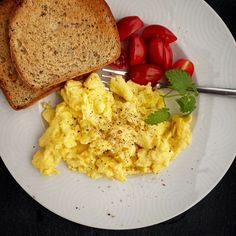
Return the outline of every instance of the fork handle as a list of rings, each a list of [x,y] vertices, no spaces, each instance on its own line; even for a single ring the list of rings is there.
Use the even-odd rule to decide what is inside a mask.
[[[197,89],[199,93],[215,94],[222,95],[227,95],[234,96],[232,95],[236,96],[236,89],[223,88],[209,87],[199,87],[198,85]]]

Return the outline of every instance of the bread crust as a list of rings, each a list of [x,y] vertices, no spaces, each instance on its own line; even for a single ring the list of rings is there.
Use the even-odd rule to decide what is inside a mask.
[[[39,46],[36,51],[40,52],[35,56],[36,60],[29,60],[33,58],[28,55],[22,56],[20,48],[24,50],[23,45],[18,48],[17,41],[20,38],[16,32],[21,26],[20,34],[26,31],[23,23],[25,19],[24,14],[29,14],[35,16],[38,8],[34,9],[35,2],[48,3],[49,6],[51,2],[56,3],[52,0],[40,1],[25,0],[21,5],[20,4],[10,19],[9,28],[11,56],[14,61],[15,67],[18,73],[24,82],[28,84],[31,88],[40,89],[60,83],[79,76],[99,69],[115,61],[120,55],[121,46],[115,20],[109,7],[104,0],[97,0],[93,1],[89,0],[74,0],[69,2],[72,4],[78,4],[81,8],[85,4],[90,4],[94,1],[94,9],[99,12],[103,11],[106,16],[97,21],[97,24],[99,35],[103,32],[103,39],[113,43],[111,50],[106,52],[105,46],[107,46],[105,41],[101,43],[99,43],[105,45],[99,49],[101,55],[104,53],[107,59],[101,60],[96,63],[92,63],[92,65],[80,66],[84,63],[75,63],[74,58],[70,57],[73,61],[71,66],[75,65],[73,69],[69,70],[66,66],[59,72],[54,73],[48,69],[50,62],[54,62],[56,57],[50,55],[47,57],[48,63],[45,62],[46,67],[43,66],[42,53],[49,54],[44,48]],[[83,43],[79,48],[72,52],[79,61],[82,56],[77,52],[81,51],[83,53],[82,49],[79,49],[83,47]],[[54,71],[62,69],[58,63],[53,63],[51,67]],[[73,12],[64,12],[64,14],[71,14],[77,21],[79,17]],[[45,74],[41,75],[36,71],[40,68],[44,68]],[[92,49],[86,48],[87,52],[93,51],[96,46]],[[93,58],[87,58],[87,63],[95,59]],[[61,43],[60,36],[54,39]],[[44,27],[46,31],[46,27],[50,27],[46,22]],[[31,37],[36,41],[34,37],[37,37],[32,33]],[[68,38],[67,46],[70,44],[70,39]],[[26,41],[29,46],[31,41]],[[34,46],[29,47],[29,52]],[[61,56],[58,60],[64,60]],[[87,36],[90,37],[89,32],[87,32]],[[68,10],[73,10],[73,5],[70,9]],[[41,19],[38,15],[36,19]],[[105,18],[108,22],[103,22]],[[88,23],[91,18],[88,17]],[[55,23],[52,19],[52,25]],[[107,31],[109,28],[109,36]],[[92,34],[96,34],[94,30]],[[101,18],[101,15],[96,16]],[[50,38],[51,35],[46,35]],[[33,72],[37,75],[32,75]],[[28,37],[25,35],[21,37]],[[31,8],[32,12],[29,12]],[[101,59],[103,57],[99,55]],[[78,41],[79,43],[79,36]]]
[[[32,91],[33,94],[31,99],[28,100],[24,103],[19,104],[14,101],[12,95],[9,91],[4,88],[5,87],[4,84],[1,83],[1,80],[0,82],[0,86],[4,95],[6,98],[9,104],[13,109],[17,111],[29,107],[41,99],[49,95],[50,94],[59,90],[63,87],[64,83],[63,84],[54,86],[54,87],[39,93],[37,90],[36,94],[35,92],[36,91]]]

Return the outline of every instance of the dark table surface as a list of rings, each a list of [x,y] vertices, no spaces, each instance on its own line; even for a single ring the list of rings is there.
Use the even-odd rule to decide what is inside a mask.
[[[219,236],[223,235],[227,236],[236,235],[236,160],[232,165],[225,176],[215,188],[211,192],[211,193],[196,205],[184,213],[173,219],[157,225],[141,229],[125,231],[112,231],[96,229],[73,223],[62,218],[52,213],[40,205],[29,196],[15,181],[6,168],[0,158],[0,236],[11,235],[9,236],[18,235],[32,236],[41,235],[45,236],[50,235],[67,235],[71,236],[76,235],[84,235],[88,236],[97,235],[156,235],[160,236],[177,235],[193,235],[201,236],[210,235]],[[223,19],[236,39],[236,0],[206,0]],[[192,2],[197,0],[188,0]]]

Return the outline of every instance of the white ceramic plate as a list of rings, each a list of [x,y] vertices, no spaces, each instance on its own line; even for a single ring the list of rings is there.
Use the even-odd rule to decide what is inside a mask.
[[[131,177],[124,183],[102,179],[95,181],[81,174],[68,171],[62,162],[60,166],[61,175],[56,175],[49,178],[41,176],[31,165],[31,159],[38,139],[44,128],[40,115],[41,107],[39,103],[23,111],[15,112],[9,107],[4,97],[0,94],[0,153],[4,162],[11,173],[24,190],[40,203],[53,212],[67,219],[84,225],[109,229],[129,229],[147,226],[159,223],[169,219],[183,212],[198,202],[211,191],[224,175],[230,166],[236,154],[235,138],[236,130],[236,99],[224,97],[200,94],[198,110],[195,114],[192,144],[176,160],[171,163],[170,167],[158,175],[151,175]],[[150,1],[138,0],[107,0],[117,19],[129,15],[139,15],[147,24],[156,23],[163,24],[172,30],[178,37],[177,43],[173,46],[176,58],[185,55],[193,60],[196,67],[195,76],[198,84],[236,88],[236,68],[235,64],[236,58],[236,48],[235,41],[223,22],[209,6],[202,0],[195,1],[185,0],[154,0]],[[54,99],[56,95],[52,95],[45,100]]]

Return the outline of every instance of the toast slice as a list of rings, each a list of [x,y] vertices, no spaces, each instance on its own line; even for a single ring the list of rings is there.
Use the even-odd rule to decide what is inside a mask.
[[[9,47],[8,26],[8,21],[11,13],[17,5],[18,1],[9,0],[5,0],[0,2],[0,86],[3,92],[12,108],[16,110],[24,108],[29,106],[43,97],[47,95],[51,92],[60,88],[63,85],[57,85],[47,89],[41,90],[34,90],[25,84],[20,78],[14,68],[14,66],[11,60]]]
[[[120,56],[120,42],[115,20],[109,7],[104,0],[40,0],[36,1],[32,0],[25,0],[17,9],[10,21],[9,29],[10,33],[10,45],[12,58],[14,59],[16,68],[24,81],[31,86],[38,89],[54,85],[81,75],[98,69],[115,61]]]

